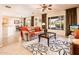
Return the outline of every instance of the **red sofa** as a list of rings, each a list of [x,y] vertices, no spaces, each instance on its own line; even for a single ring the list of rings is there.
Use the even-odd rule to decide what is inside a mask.
[[[20,28],[20,33],[22,40],[24,40],[23,31],[28,31],[29,33],[29,31],[28,27],[23,26],[21,27]]]
[[[31,39],[31,37],[32,37],[39,34],[42,30],[43,31],[40,27],[34,27],[31,31],[29,27],[22,26],[24,27],[20,27],[20,31],[21,37],[24,41],[24,38],[23,31],[27,32],[29,35],[29,39]]]

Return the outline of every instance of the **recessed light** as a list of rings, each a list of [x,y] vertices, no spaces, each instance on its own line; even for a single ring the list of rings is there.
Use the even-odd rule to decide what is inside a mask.
[[[11,8],[11,6],[6,5],[5,7],[7,8]]]

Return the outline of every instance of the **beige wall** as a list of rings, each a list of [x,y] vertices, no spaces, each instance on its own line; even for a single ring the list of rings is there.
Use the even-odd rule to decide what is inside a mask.
[[[2,17],[0,15],[0,47],[2,47]]]
[[[36,18],[38,19],[38,22],[36,26],[34,22],[34,27],[39,26],[42,27],[42,23],[41,22],[42,22],[42,17],[41,17],[41,14],[33,14],[34,17],[34,20]],[[41,20],[41,22],[39,22],[39,20]],[[34,21],[35,22],[35,21]]]
[[[79,8],[77,8],[77,23],[79,26]]]
[[[63,15],[65,16],[65,11],[60,11],[56,12],[53,12],[47,13],[47,26],[48,24],[48,17],[58,16]],[[57,33],[57,34],[65,36],[65,24],[64,26],[64,30],[54,30],[48,29],[48,25],[47,27],[48,31]],[[64,17],[64,25],[65,23],[66,17],[65,19]]]

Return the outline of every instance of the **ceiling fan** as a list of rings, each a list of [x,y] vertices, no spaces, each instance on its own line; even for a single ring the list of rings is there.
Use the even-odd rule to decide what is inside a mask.
[[[4,6],[7,8],[11,8],[12,7],[8,5]]]
[[[52,4],[44,4],[40,5],[42,9],[42,13],[43,12],[46,10],[52,10]]]

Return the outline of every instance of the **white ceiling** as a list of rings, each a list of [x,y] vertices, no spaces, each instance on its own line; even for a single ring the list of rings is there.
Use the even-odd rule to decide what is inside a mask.
[[[22,17],[27,17],[32,15],[32,13],[41,13],[41,11],[40,7],[41,9],[40,4],[10,4],[8,5],[12,7],[10,8],[5,8],[5,4],[1,4],[0,7],[0,15],[14,16],[20,16],[18,17],[24,16]],[[77,4],[52,4],[52,11],[51,9],[52,12],[57,11],[61,11],[66,9],[75,7],[79,7],[79,5]],[[49,11],[47,10],[47,12],[51,12]]]

